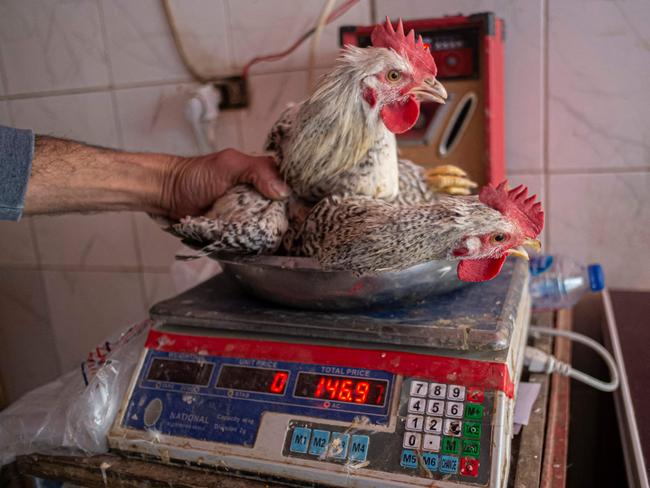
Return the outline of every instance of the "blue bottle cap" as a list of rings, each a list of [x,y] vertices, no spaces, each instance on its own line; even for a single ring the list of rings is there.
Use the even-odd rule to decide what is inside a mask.
[[[605,285],[605,279],[603,270],[600,264],[593,264],[588,266],[588,270],[590,285],[592,291],[599,291],[603,289]]]

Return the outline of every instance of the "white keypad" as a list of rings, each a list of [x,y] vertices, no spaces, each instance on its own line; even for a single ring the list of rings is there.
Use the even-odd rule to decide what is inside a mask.
[[[411,449],[419,449],[421,441],[421,433],[405,432],[403,440],[403,447]]]
[[[410,395],[417,397],[426,397],[428,389],[428,383],[423,381],[419,381],[413,380],[410,387]]]
[[[449,385],[447,392],[447,398],[451,400],[458,401],[464,401],[465,397],[465,387],[458,385]]]
[[[413,431],[422,431],[424,424],[424,417],[419,415],[415,415],[409,414],[407,417],[405,426],[406,430]]]
[[[426,413],[429,415],[442,416],[445,408],[445,402],[441,400],[428,400],[427,403]]]
[[[418,397],[414,397],[409,399],[408,412],[411,413],[415,413],[424,414],[426,406],[426,400]]]
[[[425,434],[423,440],[422,450],[437,452],[440,450],[441,438],[439,435]]]
[[[443,421],[441,417],[426,417],[424,424],[424,431],[428,433],[441,434],[443,426]]]
[[[447,385],[438,383],[429,383],[429,397],[434,398],[441,399],[445,399],[446,395]]]
[[[454,419],[444,419],[444,435],[451,436],[460,437],[462,432],[462,421]]]
[[[464,409],[464,404],[460,402],[453,402],[449,401],[446,406],[445,417],[462,418]]]

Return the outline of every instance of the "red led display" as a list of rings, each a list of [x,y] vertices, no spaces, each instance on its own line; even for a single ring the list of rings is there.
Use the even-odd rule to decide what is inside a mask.
[[[288,371],[257,368],[234,365],[224,365],[221,370],[216,385],[219,388],[225,388],[246,391],[277,394],[282,395],[285,390],[289,374]]]
[[[384,406],[388,382],[384,380],[379,380],[351,377],[325,375],[310,373],[299,373],[296,383],[295,396],[350,403],[380,406]]]

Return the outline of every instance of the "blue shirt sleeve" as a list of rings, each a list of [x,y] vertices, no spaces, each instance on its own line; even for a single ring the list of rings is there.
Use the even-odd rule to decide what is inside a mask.
[[[30,175],[34,148],[34,133],[30,130],[15,129],[0,125],[0,220],[19,220],[22,214],[27,186]]]

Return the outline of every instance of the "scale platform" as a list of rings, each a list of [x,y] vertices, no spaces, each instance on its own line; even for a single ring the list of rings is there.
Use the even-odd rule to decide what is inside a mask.
[[[510,260],[504,267],[500,275],[493,280],[418,302],[367,311],[343,312],[317,312],[285,308],[259,300],[245,293],[232,277],[221,274],[178,296],[155,305],[150,311],[152,319],[184,326],[215,328],[243,333],[279,335],[324,340],[329,339],[381,344],[402,345],[459,350],[502,350],[508,347],[517,316],[517,311],[526,287],[522,285],[528,273],[526,263],[520,260]]]
[[[110,448],[132,454],[152,456],[166,462],[187,462],[265,479],[279,479],[298,486],[393,487],[424,486],[456,487],[483,486],[504,487],[507,479],[515,388],[520,373],[530,314],[527,265],[521,260],[511,260],[496,279],[415,304],[369,311],[329,313],[292,310],[261,302],[243,293],[235,282],[221,274],[177,297],[162,302],[150,309],[153,325],[126,396],[109,435]]]

